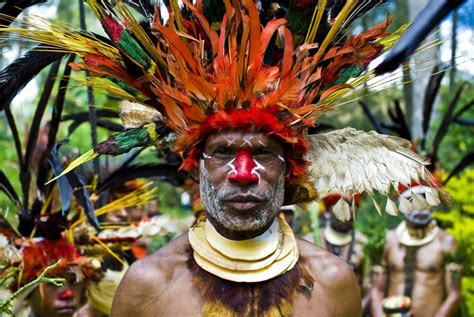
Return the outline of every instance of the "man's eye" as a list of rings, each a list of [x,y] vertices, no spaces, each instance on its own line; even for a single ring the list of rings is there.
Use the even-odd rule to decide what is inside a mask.
[[[253,152],[252,154],[255,156],[260,157],[265,156],[263,157],[272,156],[274,155],[274,153],[267,149],[263,148],[262,149],[258,149]]]
[[[217,148],[213,153],[213,155],[222,157],[223,156],[230,156],[235,155],[234,151],[229,148],[221,147],[223,148]]]

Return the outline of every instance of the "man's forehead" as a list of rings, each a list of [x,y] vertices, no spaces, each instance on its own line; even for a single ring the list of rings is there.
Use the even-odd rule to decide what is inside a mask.
[[[228,130],[224,130],[209,135],[206,140],[206,145],[208,146],[216,144],[223,144],[239,146],[247,145],[252,146],[260,145],[261,146],[282,146],[281,142],[273,137],[270,136],[263,132],[257,131]]]

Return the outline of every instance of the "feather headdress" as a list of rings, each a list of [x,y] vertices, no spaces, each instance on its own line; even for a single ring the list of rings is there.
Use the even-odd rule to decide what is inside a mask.
[[[140,127],[131,128],[113,137],[79,158],[65,172],[100,154],[120,154],[133,147],[161,141],[162,146],[170,146],[184,157],[183,168],[188,169],[196,166],[201,153],[201,142],[211,133],[226,129],[260,130],[278,138],[286,145],[287,184],[301,185],[310,175],[318,190],[334,192],[325,186],[338,185],[336,192],[351,191],[356,194],[381,189],[384,195],[392,183],[408,181],[414,175],[429,179],[422,160],[410,154],[406,142],[389,140],[385,142],[383,136],[377,137],[371,155],[361,155],[356,161],[360,167],[378,165],[367,174],[353,175],[348,170],[343,176],[336,166],[345,164],[344,151],[366,149],[371,139],[370,134],[363,138],[367,144],[346,142],[355,134],[345,132],[337,136],[328,136],[321,144],[313,141],[311,149],[304,131],[314,124],[324,111],[329,109],[343,96],[369,79],[372,73],[362,73],[371,61],[395,42],[399,33],[391,34],[387,31],[391,18],[360,35],[344,36],[345,30],[359,13],[372,2],[352,0],[337,2],[318,1],[304,41],[295,49],[292,33],[286,25],[287,21],[276,14],[262,18],[253,0],[224,0],[225,12],[216,32],[203,13],[200,0],[194,6],[189,0],[183,0],[184,8],[180,9],[176,1],[170,1],[169,20],[164,24],[157,5],[149,26],[144,26],[137,21],[124,2],[88,0],[89,5],[99,19],[110,40],[108,40],[35,17],[30,17],[23,21],[24,27],[7,27],[4,31],[17,32],[23,40],[41,42],[51,51],[73,53],[82,57],[82,62],[72,63],[73,70],[88,70],[92,77],[87,84],[104,90],[113,95],[141,105],[133,108],[147,107],[152,109],[143,115],[123,114],[128,118],[147,118]],[[414,169],[401,176],[382,168],[374,158],[387,152],[401,153],[398,158]],[[349,146],[341,151],[337,162],[328,158],[335,148],[344,145]],[[374,173],[386,173],[386,179],[375,187],[369,182],[375,179]],[[323,37],[319,36],[323,25],[327,26]],[[300,6],[307,7],[306,2],[301,1]],[[336,183],[341,177],[345,184]],[[263,27],[260,20],[268,21]],[[319,151],[320,156],[314,155],[313,151]],[[324,21],[329,15],[331,23]],[[315,38],[321,38],[318,43],[314,43]]]

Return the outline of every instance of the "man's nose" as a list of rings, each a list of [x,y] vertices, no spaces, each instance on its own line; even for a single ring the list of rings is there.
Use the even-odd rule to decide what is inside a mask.
[[[60,300],[64,300],[73,299],[74,298],[74,294],[72,290],[67,285],[67,288],[62,291],[58,296],[58,297]]]
[[[250,183],[259,183],[259,176],[254,170],[256,165],[252,156],[248,151],[244,150],[239,150],[236,155],[235,160],[230,165],[232,169],[228,177],[229,181],[238,183],[240,185],[246,185]]]
[[[125,208],[121,208],[117,210],[115,214],[118,217],[122,219],[127,219],[128,217],[128,212]]]

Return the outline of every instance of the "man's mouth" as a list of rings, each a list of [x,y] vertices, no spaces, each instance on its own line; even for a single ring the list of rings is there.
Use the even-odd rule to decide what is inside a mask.
[[[254,208],[260,205],[264,202],[264,199],[254,195],[237,195],[226,199],[225,198],[223,202],[227,205],[233,209],[240,210],[249,210]]]
[[[56,310],[58,314],[71,315],[75,312],[76,308],[75,306],[63,306],[65,307],[61,307]]]

